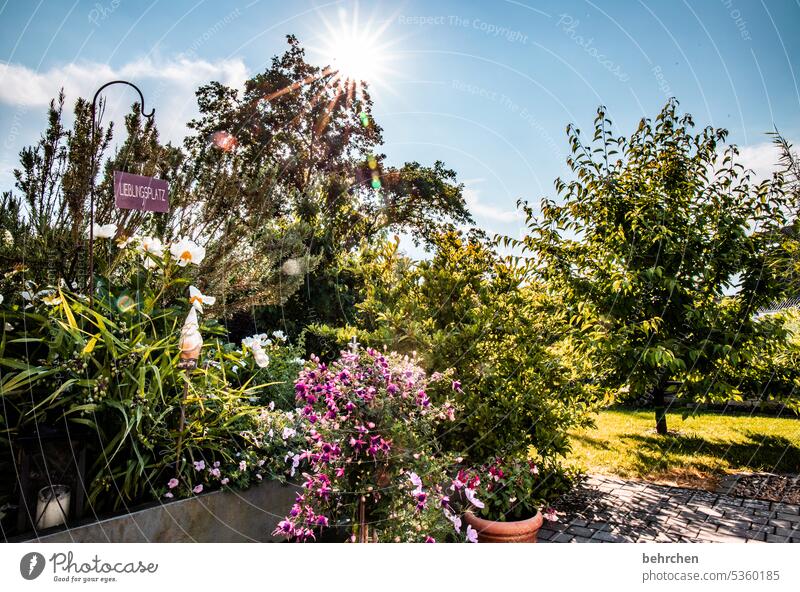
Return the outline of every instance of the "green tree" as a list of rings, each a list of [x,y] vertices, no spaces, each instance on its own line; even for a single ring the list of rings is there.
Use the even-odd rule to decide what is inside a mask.
[[[383,131],[372,116],[373,102],[366,84],[345,83],[334,70],[310,65],[297,38],[288,35],[288,49],[274,58],[266,70],[245,82],[243,93],[213,81],[197,90],[200,116],[188,124],[193,134],[185,141],[186,161],[174,198],[192,214],[177,221],[175,233],[196,236],[210,248],[202,274],[213,292],[225,296],[227,310],[250,318],[256,305],[275,305],[266,313],[278,319],[293,318],[299,330],[310,320],[342,321],[341,292],[349,289],[335,273],[338,257],[389,231],[406,231],[418,241],[429,243],[433,235],[447,228],[472,221],[454,174],[439,161],[428,167],[415,162],[390,167],[380,149]]]
[[[561,308],[526,269],[498,255],[480,231],[465,236],[452,231],[436,237],[432,259],[415,262],[399,252],[397,241],[364,251],[353,262],[354,272],[365,277],[353,326],[337,330],[314,325],[312,331],[332,342],[325,353],[330,355],[354,336],[362,343],[408,353],[417,352],[429,371],[450,371],[461,384],[454,396],[460,408],[456,425],[448,427],[447,444],[478,462],[500,455],[523,456],[533,448],[548,469],[556,469],[559,458],[569,452],[568,430],[589,423],[589,412],[596,407],[598,389],[581,378],[588,374],[563,328],[567,321]]]
[[[654,121],[644,118],[630,138],[614,137],[604,108],[598,109],[593,140],[588,145],[574,125],[567,128],[571,149],[569,163],[575,179],[555,181],[560,200],[542,199],[540,215],[525,203],[529,232],[521,242],[511,241],[531,255],[529,262],[543,281],[563,298],[574,331],[586,353],[607,370],[596,378],[618,392],[628,389],[635,394],[654,393],[658,434],[667,432],[664,395],[673,382],[679,382],[683,394],[707,400],[726,400],[737,395],[735,387],[717,375],[720,365],[736,368],[748,363],[753,336],[773,333],[774,324],[757,319],[753,313],[785,288],[772,268],[765,265],[765,255],[786,223],[786,200],[779,177],[754,187],[737,158],[736,146],[725,146],[726,130],[708,127],[695,135],[691,115],[679,115],[677,101],[670,100]]]

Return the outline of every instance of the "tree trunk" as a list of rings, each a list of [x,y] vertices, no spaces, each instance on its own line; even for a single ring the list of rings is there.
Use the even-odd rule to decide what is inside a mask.
[[[656,429],[657,434],[664,435],[668,432],[666,415],[665,392],[668,381],[662,378],[658,382],[656,386],[654,387],[653,396],[655,411]]]

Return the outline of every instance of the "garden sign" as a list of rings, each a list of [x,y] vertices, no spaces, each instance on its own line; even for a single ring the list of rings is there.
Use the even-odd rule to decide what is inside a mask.
[[[137,175],[123,172],[114,171],[114,194],[116,207],[123,209],[132,209],[142,211],[168,212],[169,208],[168,197],[168,182],[153,177]]]

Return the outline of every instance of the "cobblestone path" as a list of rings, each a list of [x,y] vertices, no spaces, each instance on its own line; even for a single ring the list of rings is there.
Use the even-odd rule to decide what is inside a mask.
[[[739,497],[699,490],[675,487],[638,481],[629,481],[607,476],[592,475],[583,486],[565,498],[557,509],[565,511],[556,523],[546,522],[539,534],[539,541],[544,542],[793,542],[800,543],[800,506]]]

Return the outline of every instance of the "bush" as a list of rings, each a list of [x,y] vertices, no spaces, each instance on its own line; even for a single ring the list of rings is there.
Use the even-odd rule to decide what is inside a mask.
[[[24,279],[26,269],[19,267],[4,275],[0,287],[0,321],[4,325],[0,348],[2,412],[1,420],[3,457],[10,459],[16,437],[46,426],[70,432],[82,429],[90,433],[88,458],[97,459],[88,470],[87,485],[90,503],[97,512],[162,496],[190,495],[220,484],[245,486],[262,475],[267,458],[259,455],[258,427],[263,423],[257,404],[273,394],[285,407],[288,393],[278,385],[300,369],[297,351],[277,339],[264,352],[271,363],[262,368],[251,348],[226,343],[222,326],[214,320],[199,324],[205,340],[197,368],[191,372],[179,370],[179,332],[189,309],[212,306],[213,299],[192,288],[188,303],[185,293],[190,284],[185,260],[149,237],[126,241],[122,247],[109,238],[97,240],[98,281],[94,301],[62,285],[41,288]],[[202,258],[202,248],[184,242],[195,261]],[[13,486],[15,479],[5,479],[6,488]]]
[[[433,259],[414,263],[399,253],[396,243],[387,243],[379,249],[364,252],[354,263],[365,277],[365,292],[356,321],[359,338],[366,343],[405,352],[419,352],[421,362],[430,371],[452,368],[459,380],[455,400],[465,413],[444,435],[446,445],[478,464],[500,455],[514,457],[537,454],[548,467],[557,467],[557,459],[568,452],[568,430],[589,423],[589,414],[599,402],[594,387],[584,377],[590,374],[582,359],[574,355],[574,344],[563,336],[567,320],[551,296],[511,261],[502,259],[481,237],[449,233],[438,236]]]
[[[300,541],[310,540],[321,527],[338,526],[352,532],[353,540],[422,541],[449,536],[453,530],[441,509],[442,487],[446,465],[451,461],[440,449],[435,435],[437,425],[454,420],[455,409],[447,400],[452,385],[443,375],[428,377],[412,358],[393,353],[382,354],[368,348],[364,351],[345,353],[330,366],[316,359],[299,376],[296,385],[305,442],[295,458],[304,476],[303,492],[275,532]],[[433,398],[441,400],[440,404],[432,403]]]

